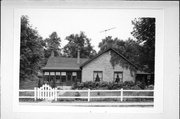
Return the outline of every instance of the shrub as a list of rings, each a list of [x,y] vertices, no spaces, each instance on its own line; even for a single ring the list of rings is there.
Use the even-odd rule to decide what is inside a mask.
[[[111,90],[113,89],[113,84],[114,83],[110,82],[108,84],[108,89]]]
[[[154,85],[150,85],[145,88],[148,90],[153,90],[154,89]]]
[[[142,89],[145,89],[146,87],[146,86],[145,82],[143,82],[137,81],[136,84],[138,86]]]
[[[137,85],[135,85],[130,88],[133,90],[141,90],[141,88]]]
[[[140,82],[136,82],[136,83],[132,81],[126,81],[122,83],[112,82],[97,82],[88,81],[80,83],[78,82],[79,83],[74,83],[72,87],[72,89],[79,89],[83,90],[88,89],[94,90],[92,89],[99,89],[104,90],[102,89],[114,90],[123,88],[124,89],[132,89],[136,90],[145,89],[146,87],[146,85],[144,83]],[[151,88],[152,88],[152,86],[148,87]]]
[[[42,85],[41,79],[39,79],[38,82],[38,87],[40,88]]]
[[[131,87],[135,86],[135,83],[132,81],[125,81],[123,84],[123,89],[131,89]]]

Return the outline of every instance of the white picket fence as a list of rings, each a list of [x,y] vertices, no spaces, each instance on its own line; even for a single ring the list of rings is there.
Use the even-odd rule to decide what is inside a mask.
[[[124,89],[116,90],[89,90],[91,89],[85,90],[61,90],[56,88],[52,88],[48,85],[46,84],[39,88],[35,87],[34,90],[19,90],[19,92],[33,92],[34,94],[35,95],[27,96],[19,96],[19,98],[32,98],[36,101],[38,99],[50,100],[54,100],[57,101],[57,99],[85,99],[89,102],[93,99],[120,99],[121,103],[125,99],[131,98],[131,99],[135,98],[142,99],[152,99],[154,98],[153,94],[152,96],[148,96],[128,95],[124,95],[124,93],[131,92],[150,92],[154,93],[154,90],[122,90]],[[62,95],[65,93],[83,93],[86,95],[77,95],[79,96],[71,95],[73,96],[69,95],[68,96]],[[101,93],[106,93],[104,92],[109,93],[115,93],[119,95],[101,95]],[[99,95],[93,95],[93,93],[99,93]]]

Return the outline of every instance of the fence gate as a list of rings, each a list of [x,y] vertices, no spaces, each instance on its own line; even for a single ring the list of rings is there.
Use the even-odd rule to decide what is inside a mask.
[[[56,99],[57,95],[56,90],[58,89],[54,88],[52,88],[48,85],[47,84],[43,85],[43,86],[39,88],[36,88],[34,89],[35,93],[34,91],[35,95],[35,100],[38,99],[51,100]]]

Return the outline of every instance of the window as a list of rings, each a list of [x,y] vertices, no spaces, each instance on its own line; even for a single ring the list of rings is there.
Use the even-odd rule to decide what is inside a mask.
[[[66,72],[61,72],[61,78],[62,82],[66,82]]]
[[[47,84],[48,84],[49,80],[49,72],[44,72],[44,83]]]
[[[114,82],[120,83],[118,82],[123,82],[123,72],[114,72]]]
[[[45,72],[44,75],[49,75],[49,72]]]
[[[72,81],[75,82],[76,82],[77,78],[77,72],[72,72]]]
[[[50,75],[53,76],[55,75],[55,72],[50,72]]]
[[[102,76],[103,78],[102,71],[94,71],[93,79],[95,82],[99,82],[102,81]]]

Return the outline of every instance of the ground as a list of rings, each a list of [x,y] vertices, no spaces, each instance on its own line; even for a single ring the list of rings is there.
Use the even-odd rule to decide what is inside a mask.
[[[38,80],[24,80],[26,81],[21,81],[20,84],[20,89],[35,89],[33,88],[38,86]]]

